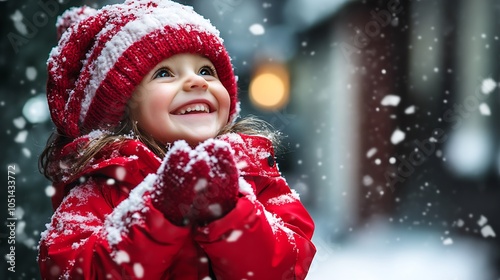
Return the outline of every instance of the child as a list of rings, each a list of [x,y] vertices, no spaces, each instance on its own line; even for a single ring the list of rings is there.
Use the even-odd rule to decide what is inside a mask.
[[[52,118],[57,130],[41,157],[43,172],[53,182],[56,192],[52,199],[55,212],[40,240],[38,261],[43,279],[304,279],[315,252],[311,239],[314,225],[306,210],[281,176],[274,160],[273,144],[252,118],[235,122],[238,112],[237,89],[232,66],[217,29],[189,7],[165,0],[139,0],[106,6],[99,10],[86,7],[69,9],[58,20],[59,44],[52,50],[48,63],[47,95]]]

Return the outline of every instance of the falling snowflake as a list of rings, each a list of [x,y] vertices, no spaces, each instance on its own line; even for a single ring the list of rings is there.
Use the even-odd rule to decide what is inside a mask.
[[[239,230],[233,230],[226,240],[228,242],[234,242],[238,240],[241,236],[243,233],[243,231]]]
[[[408,107],[407,107],[404,112],[406,114],[414,114],[415,112],[415,106],[413,105]]]
[[[452,245],[453,243],[453,242],[452,238],[449,237],[443,240],[443,245]]]
[[[393,132],[393,133],[390,140],[392,144],[396,145],[398,144],[405,139],[405,133],[398,128]]]
[[[395,95],[387,95],[382,99],[381,104],[381,105],[386,106],[398,106],[399,102],[400,104],[401,99],[399,96]]]
[[[134,273],[137,278],[139,278],[139,279],[144,277],[144,270],[143,266],[139,263],[134,263],[133,268]]]
[[[49,185],[51,186],[47,186],[45,189],[45,194],[49,197],[51,197],[55,195],[56,191],[56,190],[53,186]]]
[[[23,129],[24,128],[26,124],[26,120],[22,117],[18,117],[18,118],[13,119],[14,126],[19,129]]]
[[[481,215],[479,220],[477,222],[479,226],[483,226],[486,225],[487,221],[488,221],[487,218],[482,215]]]
[[[494,231],[490,225],[487,225],[481,228],[481,233],[484,238],[491,237],[496,237],[496,235]]]
[[[26,140],[28,135],[28,131],[24,130],[23,130],[19,132],[14,140],[17,143],[25,143]]]
[[[265,33],[265,29],[264,28],[261,24],[255,23],[250,26],[249,29],[252,34],[257,36],[262,35]]]
[[[365,175],[363,178],[363,184],[364,186],[368,186],[372,185],[374,181],[372,177],[368,175]]]
[[[37,75],[37,71],[35,67],[34,67],[31,66],[26,68],[26,78],[30,81],[34,81],[36,79]]]
[[[479,106],[480,113],[485,116],[489,116],[491,115],[491,111],[489,106],[485,103],[481,103]]]
[[[482,81],[481,90],[484,94],[489,94],[496,88],[497,84],[492,78],[488,78]]]
[[[367,151],[366,156],[367,158],[371,158],[377,151],[377,148],[374,147],[372,148],[371,149]]]

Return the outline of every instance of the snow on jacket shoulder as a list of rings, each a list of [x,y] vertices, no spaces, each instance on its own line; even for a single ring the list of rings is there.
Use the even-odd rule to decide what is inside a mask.
[[[308,213],[280,175],[273,159],[274,155],[269,140],[256,136],[232,135],[232,144],[241,174],[240,189],[244,195],[239,200],[235,208],[224,217],[200,228],[179,227],[172,224],[157,210],[152,206],[149,194],[155,189],[156,173],[162,161],[140,142],[133,140],[127,141],[113,150],[104,150],[79,174],[63,176],[61,181],[55,184],[57,194],[53,198],[53,205],[57,208],[40,241],[38,262],[43,279],[259,279],[304,279],[315,252],[311,239],[314,225]]]

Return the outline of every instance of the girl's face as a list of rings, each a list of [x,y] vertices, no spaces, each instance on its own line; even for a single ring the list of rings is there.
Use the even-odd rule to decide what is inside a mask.
[[[162,61],[149,72],[135,90],[129,105],[133,119],[143,131],[164,144],[173,142],[180,139],[184,139],[192,146],[217,135],[221,128],[227,124],[229,115],[230,99],[228,92],[219,80],[214,66],[207,58],[194,54],[177,54]]]

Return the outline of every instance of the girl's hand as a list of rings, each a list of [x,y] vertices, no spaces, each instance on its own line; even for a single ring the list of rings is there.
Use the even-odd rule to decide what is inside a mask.
[[[223,216],[233,209],[238,197],[238,172],[229,143],[218,140],[210,139],[197,146],[193,151],[185,141],[176,141],[167,154],[161,167],[158,172],[158,178],[156,184],[158,190],[153,193],[152,204],[159,210],[174,224],[181,226],[193,223],[199,225],[208,223]]]
[[[188,225],[190,222],[189,218],[193,201],[195,196],[196,183],[198,179],[193,170],[208,172],[208,165],[201,161],[197,162],[191,162],[193,151],[185,141],[176,141],[171,148],[165,157],[161,167],[158,171],[158,178],[156,184],[157,189],[152,195],[152,204],[163,213],[166,218],[174,224],[181,226]]]
[[[192,220],[198,225],[204,225],[225,215],[235,207],[238,197],[238,185],[239,175],[234,158],[232,149],[229,144],[221,140],[209,139],[197,146],[195,150],[199,159],[205,161],[209,168],[208,175],[202,172],[198,172],[201,176],[193,203],[193,210],[191,214]],[[202,181],[204,177],[207,181]]]

